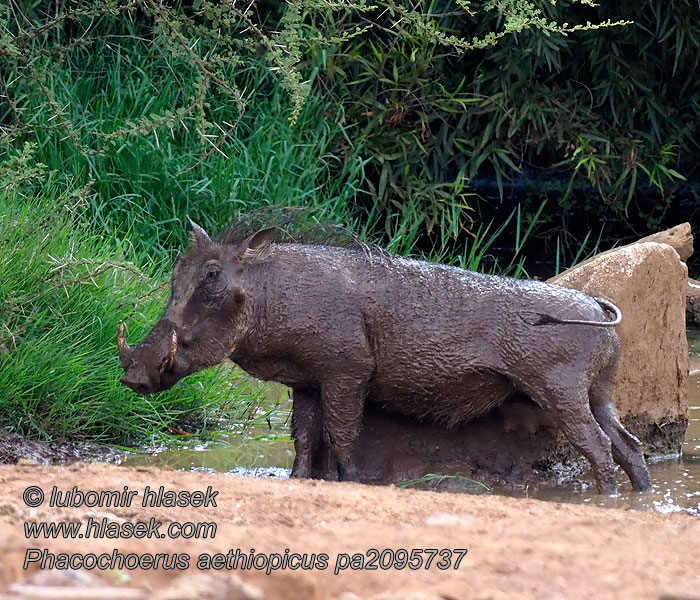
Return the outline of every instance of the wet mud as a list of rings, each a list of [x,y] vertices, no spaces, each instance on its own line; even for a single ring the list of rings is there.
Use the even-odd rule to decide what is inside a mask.
[[[108,446],[93,444],[85,442],[56,441],[46,442],[29,439],[17,433],[9,433],[0,428],[0,464],[14,464],[20,462],[34,463],[44,465],[59,464],[68,464],[78,461],[95,461],[115,463],[120,463],[123,451]]]

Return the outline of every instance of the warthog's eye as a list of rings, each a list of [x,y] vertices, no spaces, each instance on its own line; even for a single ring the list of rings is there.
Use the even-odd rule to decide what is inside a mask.
[[[221,279],[221,275],[222,269],[220,265],[215,263],[205,265],[203,272],[203,283],[208,286],[215,286]]]
[[[201,288],[204,304],[207,305],[220,298],[225,292],[227,288],[227,280],[223,273],[221,265],[214,263],[205,265],[203,271],[202,288]]]

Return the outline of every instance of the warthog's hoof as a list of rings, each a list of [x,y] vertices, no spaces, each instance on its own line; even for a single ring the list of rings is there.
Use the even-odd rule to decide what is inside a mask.
[[[599,494],[606,495],[618,495],[618,486],[616,480],[615,479],[602,482],[598,482],[597,486]]]

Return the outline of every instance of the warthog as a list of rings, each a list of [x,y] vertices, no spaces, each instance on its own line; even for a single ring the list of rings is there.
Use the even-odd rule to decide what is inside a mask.
[[[399,413],[435,420],[448,426],[475,418],[497,406],[519,389],[549,413],[571,443],[590,461],[600,493],[613,494],[617,489],[613,459],[621,465],[638,491],[651,488],[640,442],[621,425],[610,395],[621,343],[613,327],[621,319],[617,307],[579,291],[545,283],[476,273],[453,267],[376,252],[294,243],[272,243],[275,228],[263,229],[243,241],[215,240],[193,222],[193,243],[173,268],[171,297],[162,318],[136,348],[127,346],[122,323],[118,336],[119,354],[126,373],[121,382],[143,395],[166,389],[183,377],[229,358],[257,378],[279,382],[293,388],[293,432],[296,454],[292,476],[309,478],[313,453],[324,435],[338,463],[339,478],[355,480],[359,477],[350,453],[360,429],[366,399]]]

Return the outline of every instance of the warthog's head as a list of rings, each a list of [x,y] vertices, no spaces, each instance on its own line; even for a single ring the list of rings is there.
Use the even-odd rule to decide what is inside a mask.
[[[215,243],[201,227],[191,221],[193,229],[191,247],[177,262],[172,276],[171,296],[164,315],[138,346],[131,348],[126,341],[123,322],[119,327],[118,336],[119,357],[126,373],[120,381],[140,394],[146,395],[169,388],[182,378],[194,372],[216,365],[231,354],[237,342],[245,332],[250,314],[250,293],[246,291],[242,276],[245,269],[269,255],[274,228],[261,230],[242,243]]]

